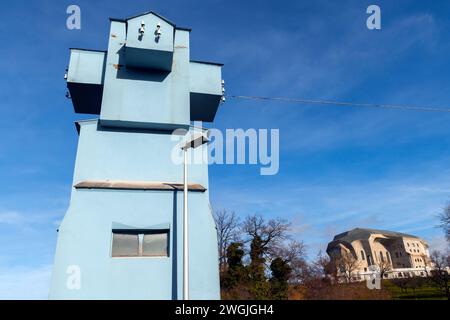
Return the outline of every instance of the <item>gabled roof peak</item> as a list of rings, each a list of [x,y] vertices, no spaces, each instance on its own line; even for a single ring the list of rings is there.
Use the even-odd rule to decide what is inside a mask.
[[[129,17],[124,20],[129,20],[142,16],[149,14],[152,14],[163,20],[174,27],[176,27],[175,23],[172,22],[166,18],[153,11],[149,11]]]
[[[174,27],[176,29],[187,31],[191,32],[191,28],[177,27],[175,23],[174,23],[168,19],[153,11],[146,11],[146,12],[129,17],[124,19],[113,18],[109,17],[110,21],[113,21],[126,22],[129,20],[142,16],[149,14],[152,14],[156,16],[167,23]]]

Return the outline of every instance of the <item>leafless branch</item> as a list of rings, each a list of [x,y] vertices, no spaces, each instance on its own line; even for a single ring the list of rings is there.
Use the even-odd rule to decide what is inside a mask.
[[[220,270],[223,271],[226,267],[226,250],[230,243],[234,242],[238,242],[240,237],[239,230],[239,219],[235,212],[229,212],[225,210],[216,211],[214,215],[217,231],[219,254],[219,260]]]

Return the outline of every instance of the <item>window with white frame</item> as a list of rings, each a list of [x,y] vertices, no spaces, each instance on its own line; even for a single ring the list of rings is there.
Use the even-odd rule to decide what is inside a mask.
[[[111,257],[169,257],[169,230],[166,229],[162,230],[130,230],[112,230],[112,248]]]

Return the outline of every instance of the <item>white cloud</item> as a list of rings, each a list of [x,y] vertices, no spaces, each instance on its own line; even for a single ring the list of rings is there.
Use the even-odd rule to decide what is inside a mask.
[[[7,269],[0,269],[0,300],[44,300],[48,299],[49,288],[51,272],[51,265],[45,265],[34,268],[26,267],[18,267]]]
[[[16,226],[26,228],[35,227],[39,224],[49,224],[58,225],[59,220],[60,222],[61,213],[57,212],[58,213],[51,212],[47,213],[35,212],[26,212],[11,211],[5,210],[0,212],[0,225],[5,224],[3,225]]]
[[[19,225],[25,223],[27,220],[24,215],[17,212],[11,211],[7,211],[3,212],[0,212],[0,224],[15,225]]]

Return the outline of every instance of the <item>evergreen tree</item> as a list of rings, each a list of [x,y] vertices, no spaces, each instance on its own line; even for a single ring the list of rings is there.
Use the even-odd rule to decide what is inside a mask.
[[[279,300],[284,300],[288,299],[288,282],[292,269],[286,261],[281,258],[275,258],[271,263],[270,268],[272,275],[270,281],[270,294],[272,299]]]
[[[256,236],[251,240],[250,251],[250,258],[251,260],[248,269],[250,281],[250,290],[254,298],[259,300],[268,298],[269,290],[269,285],[266,278],[265,274],[265,270],[264,245],[262,240],[260,236]]]
[[[228,266],[222,277],[222,287],[226,289],[230,289],[236,286],[237,284],[246,280],[246,271],[242,260],[244,255],[244,251],[242,248],[243,244],[238,242],[230,244],[226,250],[226,254]]]

